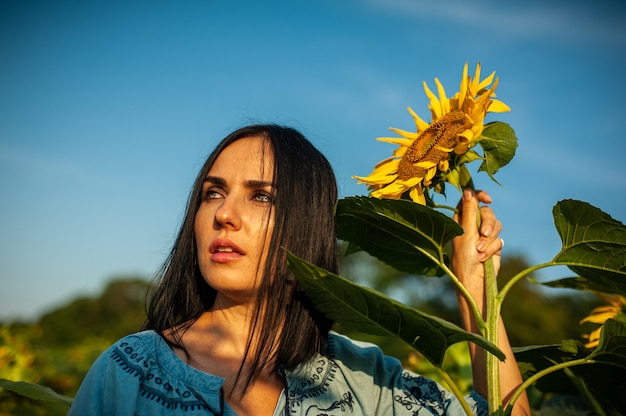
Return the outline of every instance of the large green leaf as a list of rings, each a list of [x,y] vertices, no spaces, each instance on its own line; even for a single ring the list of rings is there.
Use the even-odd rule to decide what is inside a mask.
[[[512,160],[515,155],[517,146],[517,138],[512,127],[506,123],[502,122],[493,122],[487,124],[478,140],[478,144],[483,148],[484,154],[484,160],[478,171],[486,171],[491,178],[495,181],[493,175],[502,167],[506,165]]]
[[[594,282],[580,277],[573,277],[540,283],[543,285],[554,288],[563,288],[591,292],[599,292],[626,295],[626,293]]]
[[[604,324],[602,328],[598,345],[592,355],[595,361],[605,362],[626,369],[626,324],[614,319],[609,319]]]
[[[324,270],[288,253],[288,264],[316,308],[332,319],[351,329],[373,335],[394,336],[410,345],[424,355],[434,365],[441,368],[446,349],[453,344],[464,341],[472,341],[504,360],[502,352],[494,345],[481,336],[467,332],[455,325],[440,318],[423,313],[387,297],[376,291],[358,285],[342,277]]]
[[[380,199],[367,197],[349,197],[338,201],[336,212],[339,238],[357,245],[380,260],[403,272],[427,276],[441,276],[445,274],[441,266],[449,263],[444,246],[455,236],[462,234],[462,228],[449,217],[432,209],[407,200]]]
[[[523,375],[526,378],[554,364],[587,358],[595,363],[569,367],[570,373],[559,371],[546,375],[537,381],[536,386],[541,392],[571,395],[579,395],[579,389],[577,381],[572,381],[572,377],[583,379],[588,392],[606,409],[624,409],[626,405],[626,397],[623,393],[626,389],[626,324],[613,320],[608,320],[603,327],[599,343],[595,350],[586,349],[579,341],[567,340],[560,345],[542,346],[532,346],[514,349],[515,355]]]
[[[527,346],[514,348],[514,353],[522,374],[525,379],[535,374],[540,371],[559,363],[581,359],[589,356],[590,352],[579,341],[569,340],[564,340],[562,344],[537,346]],[[564,394],[576,394],[576,389],[571,383],[567,376],[562,371],[557,371],[541,378],[536,382],[536,386],[540,391]]]
[[[553,214],[556,227],[561,238],[563,247],[553,260],[557,264],[567,265],[570,269],[582,277],[591,281],[600,286],[605,287],[605,291],[613,293],[626,293],[626,227],[621,223],[599,209],[585,202],[573,200],[562,200],[554,207]]]
[[[13,381],[4,379],[0,379],[0,387],[26,397],[38,400],[66,405],[70,406],[74,400],[71,398],[57,393],[48,387],[42,385],[30,383],[22,381]]]

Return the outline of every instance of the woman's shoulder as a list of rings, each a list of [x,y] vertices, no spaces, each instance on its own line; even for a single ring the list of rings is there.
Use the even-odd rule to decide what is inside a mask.
[[[112,369],[116,372],[134,376],[143,381],[160,380],[175,379],[201,389],[210,390],[219,390],[223,382],[221,378],[202,372],[192,367],[182,360],[175,354],[167,340],[157,332],[153,330],[146,330],[123,337],[112,345],[99,357],[94,366],[103,365],[108,368]]]
[[[152,414],[163,414],[173,410],[198,411],[216,410],[222,407],[219,394],[223,382],[221,378],[196,370],[180,359],[172,350],[167,342],[156,331],[143,331],[121,338],[100,355],[89,371],[79,390],[72,409],[75,414],[134,414],[140,410]]]
[[[150,330],[140,332],[128,335],[120,339],[103,352],[93,366],[97,369],[99,365],[115,372],[121,372],[142,377],[151,369],[162,366],[161,364],[171,364],[170,360],[167,359],[167,355],[162,355],[165,350],[161,347],[165,342],[157,332]]]
[[[374,383],[378,384],[382,381],[391,382],[391,379],[396,379],[403,376],[404,369],[402,363],[397,358],[385,355],[378,345],[369,342],[356,340],[352,339],[347,336],[334,332],[330,332],[327,344],[326,356],[338,365],[344,368],[344,372],[357,377],[362,378],[371,379]]]
[[[350,360],[352,364],[357,365],[362,362],[370,368],[374,362],[379,364],[392,367],[396,369],[402,369],[402,364],[397,358],[385,355],[379,346],[371,342],[353,339],[345,335],[331,331],[328,337],[326,355],[336,360]]]
[[[85,380],[105,378],[108,382],[120,385],[135,384],[156,378],[163,379],[163,375],[171,374],[170,370],[185,364],[181,361],[174,360],[173,354],[164,339],[156,332],[152,330],[147,330],[125,336],[114,343],[104,351],[100,355],[92,365]]]
[[[154,330],[146,330],[127,335],[121,338],[111,345],[104,353],[122,349],[128,351],[142,351],[151,355],[155,355],[159,345],[163,340],[161,336]]]
[[[405,414],[409,415],[436,414],[444,414],[453,409],[462,411],[454,397],[435,381],[406,370],[397,358],[385,355],[379,347],[372,343],[354,340],[346,336],[331,331],[328,336],[326,351],[300,367],[288,376],[288,388],[290,410],[305,409],[327,410],[337,406],[343,409],[348,409],[355,414]],[[472,407],[477,406],[473,397],[469,399]]]
[[[149,330],[127,335],[113,343],[105,350],[104,350],[93,364],[92,369],[111,367],[111,362],[128,361],[137,361],[137,358],[141,356],[141,360],[148,360],[155,355],[155,348],[150,348],[149,345],[156,345],[160,336],[154,331]],[[130,359],[131,355],[134,358]]]

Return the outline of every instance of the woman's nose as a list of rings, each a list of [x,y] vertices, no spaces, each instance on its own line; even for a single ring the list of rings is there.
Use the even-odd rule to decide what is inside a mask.
[[[241,225],[241,218],[239,212],[239,208],[236,199],[232,196],[229,195],[224,198],[222,204],[218,208],[215,213],[215,223],[218,228],[227,227],[234,229],[239,229]]]

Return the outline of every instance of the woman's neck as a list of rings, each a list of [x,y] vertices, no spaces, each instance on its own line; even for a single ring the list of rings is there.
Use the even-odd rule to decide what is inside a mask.
[[[236,362],[236,365],[228,366],[238,370],[241,362],[246,352],[250,336],[250,313],[248,308],[235,306],[227,308],[215,307],[205,312],[181,334],[181,340],[190,357],[188,363],[195,367],[203,367],[203,363],[217,360],[222,363]]]
[[[285,382],[272,365],[262,370],[255,378],[249,386],[244,387],[244,382],[250,373],[251,365],[241,365],[248,349],[251,314],[249,308],[229,307],[216,307],[202,314],[181,336],[182,341],[186,351],[175,348],[174,352],[184,361],[191,366],[201,371],[223,378],[224,382],[223,388],[226,401],[239,414],[271,414],[275,408],[281,391],[285,387]],[[246,357],[247,362],[251,357]]]

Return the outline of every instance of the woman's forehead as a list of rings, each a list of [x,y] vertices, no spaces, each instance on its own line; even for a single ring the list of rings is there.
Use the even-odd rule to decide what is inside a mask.
[[[267,139],[259,136],[252,136],[239,139],[230,144],[224,148],[210,168],[207,176],[222,175],[228,174],[230,176],[252,175],[249,179],[261,179],[266,180],[272,178],[274,161],[271,145]]]

